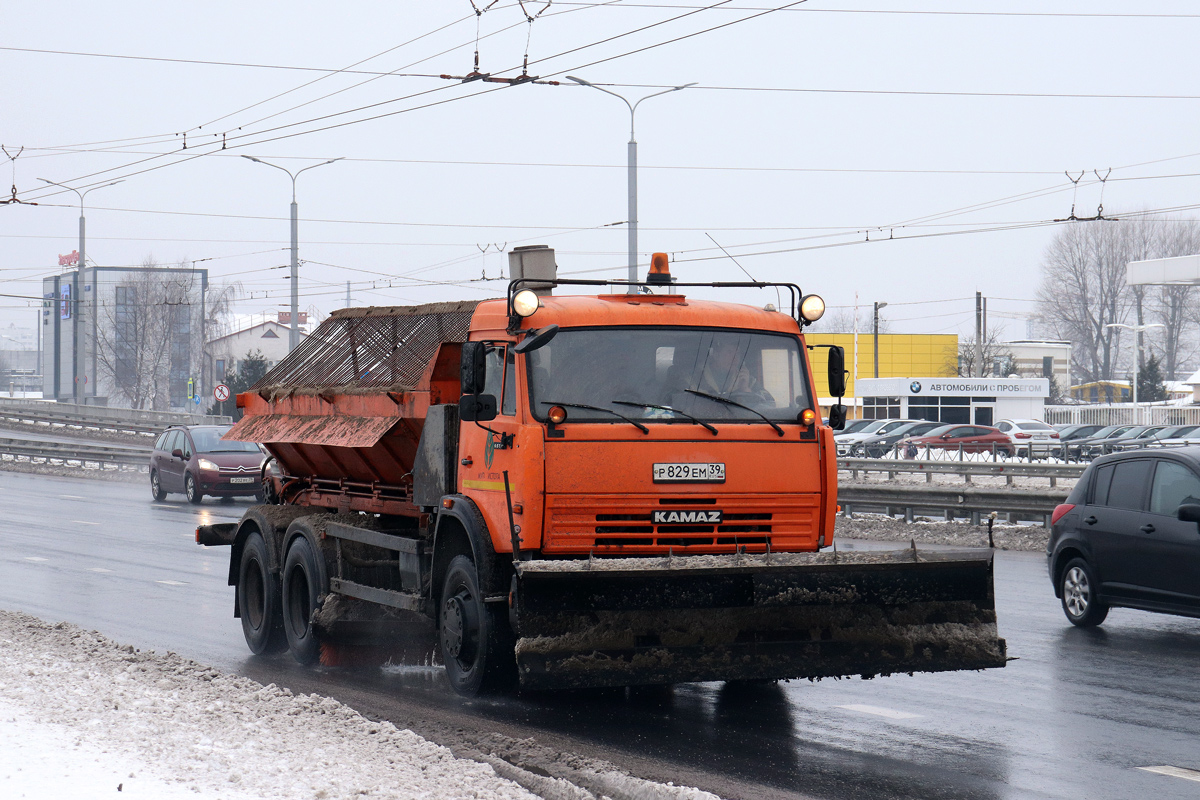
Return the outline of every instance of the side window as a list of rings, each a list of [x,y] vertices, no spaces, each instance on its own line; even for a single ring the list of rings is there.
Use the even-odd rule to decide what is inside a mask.
[[[1005,422],[1000,422],[997,427],[1001,432],[1007,432],[1011,427],[1009,423]]]
[[[1107,465],[1096,470],[1096,474],[1092,490],[1090,504],[1103,506],[1107,504],[1107,499],[1112,479],[1114,468],[1112,465]]]
[[[491,348],[487,352],[485,358],[485,376],[483,394],[487,394],[500,399],[503,383],[503,362],[504,348],[500,346]]]
[[[182,445],[180,441],[181,433],[178,431],[172,431],[167,434],[168,438],[164,448],[169,454],[176,449],[182,449]]]
[[[500,413],[506,416],[516,416],[516,386],[517,378],[515,366],[515,354],[509,348],[507,352],[502,401]]]
[[[165,450],[166,442],[170,435],[169,431],[160,435],[157,440],[155,445],[155,449],[160,450]]]
[[[1179,506],[1185,504],[1200,504],[1200,479],[1187,467],[1171,461],[1159,461],[1155,472],[1151,495],[1150,509],[1152,513],[1175,517]]]
[[[184,432],[182,431],[178,434],[179,438],[179,446],[183,451],[183,455],[185,459],[191,459],[193,452],[193,448],[189,436]]]
[[[1115,467],[1106,505],[1113,508],[1136,510],[1144,510],[1147,484],[1153,462],[1147,459],[1118,462]]]

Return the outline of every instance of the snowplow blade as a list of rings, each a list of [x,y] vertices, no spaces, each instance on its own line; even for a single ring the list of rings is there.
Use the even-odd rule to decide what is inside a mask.
[[[823,553],[636,558],[520,562],[513,608],[518,636],[516,654],[521,687],[533,690],[737,680],[764,680],[881,675],[1004,667],[1006,643],[997,634],[991,554],[903,551],[858,553]]]

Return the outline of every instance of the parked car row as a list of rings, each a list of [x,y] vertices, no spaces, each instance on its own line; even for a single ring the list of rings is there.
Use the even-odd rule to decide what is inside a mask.
[[[850,420],[844,430],[834,435],[838,453],[842,457],[916,457],[916,453],[924,449],[961,450],[966,453],[992,452],[1005,457],[1013,455],[1087,462],[1104,455],[1146,448],[1200,444],[1200,425],[1109,425],[1079,424],[1052,426],[1033,419],[1004,419],[991,426],[969,424],[949,425],[944,423],[910,419]]]

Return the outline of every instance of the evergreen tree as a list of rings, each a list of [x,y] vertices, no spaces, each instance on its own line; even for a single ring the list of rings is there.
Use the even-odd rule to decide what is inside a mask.
[[[1151,355],[1143,365],[1138,375],[1138,402],[1152,402],[1166,400],[1168,397],[1162,374],[1161,367],[1157,356]]]
[[[230,396],[227,400],[214,403],[208,410],[209,415],[222,415],[237,418],[241,416],[236,407],[236,396],[240,393],[247,391],[267,373],[269,366],[267,359],[260,350],[246,353],[245,357],[238,362],[236,370],[231,369],[227,371],[221,382],[230,388]]]

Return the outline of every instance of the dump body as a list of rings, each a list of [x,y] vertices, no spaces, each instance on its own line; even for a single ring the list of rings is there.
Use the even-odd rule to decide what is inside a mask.
[[[266,537],[264,560],[282,576],[284,618],[296,604],[286,597],[300,539],[323,560],[313,592],[325,605],[294,621],[301,628],[317,623],[325,639],[385,635],[399,612],[432,619],[454,688],[471,694],[509,663],[527,689],[707,680],[809,678],[1003,666],[1006,652],[996,632],[990,556],[860,555],[851,560],[829,553],[837,508],[837,467],[831,429],[821,423],[803,332],[797,320],[775,310],[664,294],[543,297],[531,318],[514,317],[505,301],[337,311],[237,403],[245,415],[226,438],[262,443],[278,463],[270,493],[281,508],[247,515],[236,533],[204,531],[204,542],[234,544],[229,582],[240,586],[255,533]],[[528,353],[518,346],[532,330],[558,330]],[[300,658],[304,643],[289,631],[289,644]]]

